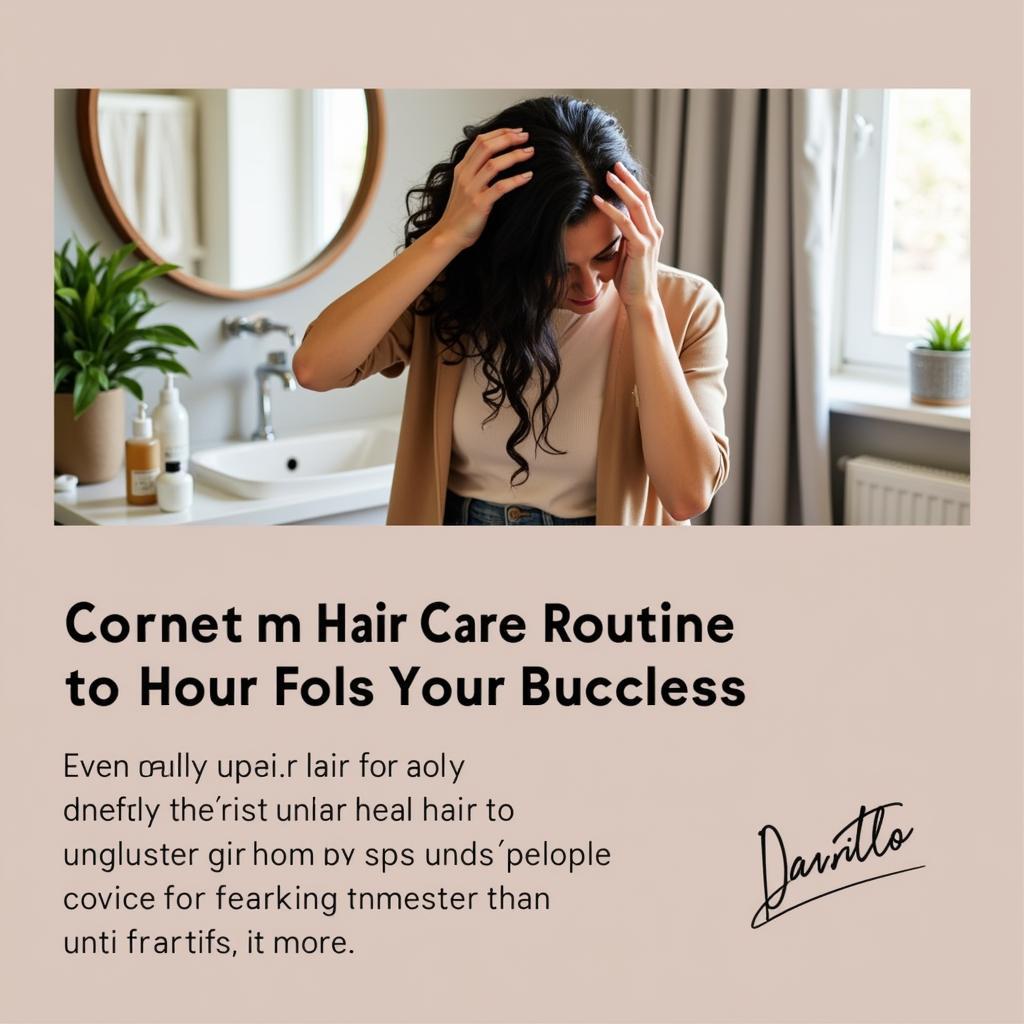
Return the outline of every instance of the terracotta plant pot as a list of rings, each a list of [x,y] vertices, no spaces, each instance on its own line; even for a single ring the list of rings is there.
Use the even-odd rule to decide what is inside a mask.
[[[970,400],[970,347],[957,351],[934,350],[918,343],[910,343],[908,347],[910,367],[910,387],[912,401],[928,404],[952,406],[969,404]]]
[[[119,388],[98,393],[93,402],[76,421],[72,414],[72,394],[54,394],[54,464],[56,474],[74,474],[82,484],[101,482],[117,476],[122,463],[124,450],[124,390]]]

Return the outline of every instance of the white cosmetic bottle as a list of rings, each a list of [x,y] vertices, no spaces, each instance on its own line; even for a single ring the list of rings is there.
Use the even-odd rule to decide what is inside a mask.
[[[168,460],[165,464],[165,471],[156,479],[156,492],[159,508],[166,512],[177,512],[186,510],[192,505],[194,485],[192,476],[181,469],[181,464],[176,460]]]
[[[160,442],[162,459],[164,463],[175,461],[179,463],[182,471],[187,471],[189,456],[189,422],[188,413],[180,401],[178,389],[174,386],[174,375],[168,372],[165,376],[165,384],[160,393],[160,400],[153,414],[153,423],[155,435]]]

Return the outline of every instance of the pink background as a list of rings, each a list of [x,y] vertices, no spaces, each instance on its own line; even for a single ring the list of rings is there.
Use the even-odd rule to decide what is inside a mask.
[[[252,5],[183,2],[166,8],[7,4],[0,18],[7,151],[2,279],[11,372],[1,412],[5,442],[0,770],[3,906],[0,1011],[2,1021],[1021,1020],[1022,704],[1021,7],[1007,2],[733,3],[358,6],[293,2],[264,16]],[[192,529],[154,538],[149,531],[55,529],[50,526],[49,261],[51,257],[53,88],[106,85],[468,87],[549,87],[554,80],[597,87],[956,86],[972,89],[974,377],[971,528],[606,530],[500,536],[421,529]],[[226,922],[149,914],[138,925],[151,932],[194,924],[350,934],[358,953],[345,959],[65,958],[61,846],[88,837],[61,825],[63,751],[115,756],[290,754],[306,750],[409,757],[447,752],[469,760],[460,795],[511,800],[520,811],[514,825],[444,834],[525,842],[595,840],[614,852],[610,867],[569,880],[540,872],[519,882],[553,894],[547,915],[257,915]],[[434,598],[467,610],[520,611],[536,633],[542,601],[562,600],[578,611],[629,611],[668,599],[678,611],[731,614],[737,631],[731,644],[686,647],[402,646],[400,650],[303,646],[78,647],[64,636],[64,612],[81,598],[106,611],[294,611],[308,618],[320,600],[414,612]],[[433,673],[508,673],[531,661],[574,674],[631,673],[652,662],[666,674],[744,677],[748,697],[742,708],[522,709],[512,687],[497,709],[399,709],[386,690],[371,708],[273,709],[266,690],[249,710],[138,709],[133,688],[139,665],[169,663],[181,674],[260,674],[291,660],[313,673],[340,663],[384,680],[386,664],[421,663]],[[878,870],[925,863],[927,869],[839,893],[753,932],[748,923],[760,899],[757,829],[772,821],[797,851],[818,849],[861,805],[894,800],[915,837]],[[61,682],[71,669],[120,678],[127,694],[108,711],[70,708]],[[385,838],[416,846],[439,837],[396,827]],[[440,880],[412,870],[392,881],[404,889]],[[138,792],[134,781],[88,792]],[[448,881],[480,889],[474,874]],[[245,889],[241,873],[222,880]]]

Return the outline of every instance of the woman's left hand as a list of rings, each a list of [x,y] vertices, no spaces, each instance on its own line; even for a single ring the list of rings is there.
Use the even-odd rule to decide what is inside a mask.
[[[657,268],[660,245],[665,230],[656,217],[651,196],[620,161],[606,176],[610,186],[626,205],[626,213],[596,195],[593,197],[596,207],[619,227],[623,236],[618,265],[613,282],[624,306],[647,304],[658,301]]]

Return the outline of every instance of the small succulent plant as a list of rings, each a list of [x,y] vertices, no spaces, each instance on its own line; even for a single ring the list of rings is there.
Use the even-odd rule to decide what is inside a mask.
[[[930,328],[929,333],[923,336],[929,347],[934,350],[949,351],[961,351],[970,346],[970,332],[962,333],[963,325],[963,318],[958,322],[954,328],[951,324],[951,317],[948,317],[944,325],[938,318],[929,318],[928,323]]]

